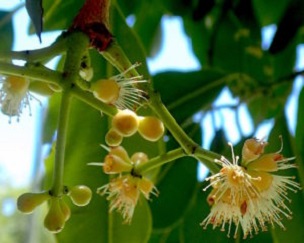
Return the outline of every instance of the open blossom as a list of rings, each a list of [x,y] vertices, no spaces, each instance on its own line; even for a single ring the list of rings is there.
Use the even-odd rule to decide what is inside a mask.
[[[103,168],[103,172],[106,174],[118,174],[124,172],[131,172],[133,165],[131,160],[126,150],[121,146],[113,147],[109,148],[105,146],[101,146],[108,151],[108,153],[105,157],[103,163],[95,162],[89,163],[89,165],[102,166]]]
[[[108,152],[104,159],[104,163],[93,162],[88,164],[91,165],[102,166],[105,174],[118,174],[117,177],[111,179],[109,183],[97,189],[97,193],[101,195],[107,195],[107,200],[110,200],[110,212],[116,210],[122,214],[125,223],[131,223],[132,217],[141,193],[148,201],[150,198],[150,194],[158,195],[158,192],[152,181],[140,175],[134,175],[133,171],[133,167],[148,161],[148,156],[142,152],[136,152],[130,158],[126,150],[121,146],[106,148],[108,147],[103,146]]]
[[[30,109],[29,102],[30,98],[32,97],[28,91],[28,89],[30,82],[28,79],[22,77],[14,76],[10,76],[6,77],[1,77],[0,81],[2,84],[2,86],[0,90],[0,98],[1,108],[2,112],[10,117],[15,116],[19,119],[21,112],[22,114],[22,109],[28,105]]]
[[[130,174],[126,174],[128,175],[119,176],[113,179],[107,184],[99,188],[97,192],[102,195],[108,195],[106,199],[110,201],[110,212],[116,210],[122,214],[125,223],[130,223],[132,219],[134,212],[136,206],[139,199],[141,192],[147,200],[150,198],[150,194],[158,195],[157,190],[152,182],[148,179],[144,177],[140,177],[134,176]]]
[[[230,236],[231,230],[231,225],[235,225],[234,237],[237,237],[238,228],[242,228],[244,237],[251,236],[255,233],[266,230],[269,224],[273,226],[276,224],[282,228],[285,229],[281,221],[282,217],[291,218],[291,211],[285,203],[285,201],[289,201],[287,194],[287,190],[295,191],[300,189],[299,183],[294,181],[294,177],[278,175],[272,173],[277,171],[296,167],[294,164],[287,163],[294,158],[285,158],[281,155],[282,147],[278,152],[266,154],[264,154],[264,148],[267,144],[261,140],[251,139],[245,141],[242,153],[243,158],[240,166],[238,163],[238,157],[234,155],[231,143],[230,145],[232,150],[232,163],[224,157],[216,161],[222,168],[220,172],[205,179],[211,183],[204,190],[210,187],[213,188],[207,199],[208,202],[211,207],[211,213],[202,221],[201,225],[205,228],[210,224],[213,228],[220,227],[223,232],[228,228],[228,237]]]
[[[99,80],[92,84],[92,91],[94,96],[98,99],[107,104],[113,105],[122,110],[127,109],[133,110],[137,106],[141,104],[141,100],[145,100],[145,92],[135,86],[140,83],[144,83],[148,80],[142,80],[143,76],[126,77],[126,74],[141,64],[136,63],[127,69],[123,72],[115,76],[113,76],[107,79],[103,79]]]

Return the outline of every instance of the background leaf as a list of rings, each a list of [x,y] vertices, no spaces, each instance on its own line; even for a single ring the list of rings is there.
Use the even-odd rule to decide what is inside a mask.
[[[8,12],[0,11],[0,33],[1,41],[0,50],[3,51],[7,50],[12,48],[14,36],[13,29],[12,20],[8,17],[10,17],[10,12]]]
[[[211,69],[203,69],[205,70],[194,72],[189,72],[185,73],[181,72],[166,72],[155,75],[153,79],[155,88],[161,95],[163,101],[174,116],[177,121],[181,122],[190,117],[201,109],[209,108],[211,102],[219,93],[224,86],[224,73]]]
[[[43,24],[42,21],[43,15],[42,0],[26,0],[26,6],[25,4],[28,13],[31,19],[36,31],[36,33],[41,43],[41,33],[43,28]]]

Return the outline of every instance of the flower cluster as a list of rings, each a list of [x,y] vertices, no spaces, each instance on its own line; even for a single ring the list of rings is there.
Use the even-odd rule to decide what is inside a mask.
[[[1,77],[0,79],[0,83],[2,83],[2,86],[0,90],[0,100],[1,108],[2,112],[10,117],[10,122],[12,116],[17,116],[18,120],[22,112],[22,109],[28,105],[30,109],[29,102],[30,98],[32,97],[28,91],[29,86],[30,82],[28,79],[22,77],[14,76],[10,76],[6,77]]]
[[[150,198],[150,194],[158,195],[158,192],[152,181],[139,175],[135,175],[132,170],[135,166],[148,161],[148,157],[145,153],[139,152],[135,153],[129,158],[127,151],[123,147],[119,146],[113,148],[109,148],[103,163],[88,163],[91,165],[102,166],[105,174],[118,174],[118,176],[114,178],[107,184],[97,189],[97,193],[101,195],[107,195],[107,198],[110,202],[109,212],[116,210],[122,214],[125,223],[130,223],[132,219],[135,209],[141,193],[148,201]]]
[[[234,237],[237,237],[238,228],[241,227],[245,238],[249,235],[251,236],[256,233],[267,230],[267,225],[277,225],[284,229],[284,226],[281,221],[281,215],[290,218],[291,212],[284,200],[289,201],[287,194],[288,190],[295,191],[300,189],[299,183],[294,181],[295,177],[277,175],[272,172],[292,168],[296,168],[294,164],[287,163],[295,158],[284,158],[281,153],[282,147],[279,151],[274,153],[264,154],[264,147],[268,144],[262,140],[252,139],[247,139],[243,147],[241,165],[238,164],[238,156],[234,155],[232,145],[230,144],[232,152],[232,163],[224,157],[216,161],[222,168],[220,172],[205,179],[211,183],[203,190],[206,191],[209,186],[213,188],[207,199],[208,202],[211,207],[211,213],[202,221],[201,225],[205,228],[210,224],[215,228],[220,227],[223,232],[228,224],[228,237],[230,236],[231,226],[235,223],[235,228]]]

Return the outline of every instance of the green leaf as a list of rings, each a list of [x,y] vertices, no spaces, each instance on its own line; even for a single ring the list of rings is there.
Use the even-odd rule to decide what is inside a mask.
[[[250,112],[253,119],[255,125],[259,124],[264,120],[273,118],[279,115],[282,110],[284,109],[287,99],[292,87],[292,83],[283,83],[277,85],[265,90],[265,93],[262,92],[248,102],[248,108]]]
[[[139,11],[139,10],[144,3],[144,1],[138,0],[133,0],[131,5],[127,1],[123,0],[118,0],[116,1],[120,8],[126,17],[127,16],[134,14]]]
[[[274,0],[270,0],[266,1],[262,0],[252,0],[255,11],[255,14],[259,21],[261,25],[262,26],[266,26],[272,24],[277,24],[283,15],[284,13],[286,8],[291,1],[289,0],[279,0],[281,1]]]
[[[197,4],[197,5],[193,11],[192,16],[193,20],[196,21],[203,19],[204,17],[208,15],[208,14],[216,5],[216,1],[214,0],[206,0],[204,1],[199,1]]]
[[[270,47],[268,51],[272,54],[275,54],[280,52],[285,49],[294,38],[299,28],[303,25],[304,21],[303,22],[304,2],[301,0],[293,0],[295,1],[290,1],[290,3],[287,8],[283,16],[278,25],[278,27]]]
[[[203,65],[208,65],[209,60],[208,59],[208,54],[210,42],[211,30],[207,28],[204,21],[203,20],[199,21],[193,21],[193,20],[192,16],[185,15],[183,18],[185,32],[191,40],[192,47],[193,51],[193,53],[198,59],[202,66]]]
[[[43,26],[42,19],[43,15],[42,0],[26,0],[26,6],[25,4],[28,13],[31,19],[36,31],[36,33],[41,43],[41,34]]]
[[[194,186],[196,182],[197,168],[197,162],[190,158],[183,158],[177,160],[169,165],[162,168],[162,173],[158,176],[162,178],[156,185],[160,193],[159,197],[151,202],[151,208],[153,216],[153,228],[158,230],[161,229],[165,229],[169,227],[172,227],[174,223],[181,219],[186,209],[189,202],[189,199],[194,192]]]
[[[2,51],[6,51],[11,50],[13,44],[13,40],[14,36],[13,31],[12,17],[10,12],[8,12],[0,11],[0,35],[1,41],[0,50]]]
[[[200,110],[210,106],[213,100],[219,93],[225,84],[223,77],[224,77],[224,73],[211,69],[203,69],[202,71],[188,72],[167,72],[158,74],[153,77],[155,88],[161,95],[163,101],[166,105],[177,121],[181,122],[190,117]]]
[[[304,125],[303,127],[304,121],[304,112],[303,108],[304,102],[304,88],[302,88],[302,89],[299,96],[298,102],[297,121],[295,137],[295,145],[296,153],[297,163],[299,167],[299,175],[303,186],[304,184],[304,153],[303,149],[304,145]]]
[[[141,8],[137,11],[135,24],[133,28],[136,32],[140,39],[142,44],[143,45],[148,56],[152,56],[157,53],[161,45],[161,33],[160,24],[161,18],[163,14],[163,10],[160,5],[156,4],[151,1],[142,1]]]
[[[144,64],[137,68],[137,69],[140,74],[144,75],[144,78],[148,78],[150,76],[146,64],[146,54],[143,46],[139,38],[133,30],[126,24],[125,17],[122,12],[118,4],[114,3],[111,9],[112,19],[112,31],[118,43],[122,48],[131,62],[132,63],[139,62]]]
[[[195,187],[197,180],[197,161],[189,157],[183,157],[162,167],[161,171],[158,176],[156,185],[160,193],[159,197],[150,203],[153,217],[153,229],[165,233],[172,230],[182,219],[191,200],[193,193],[195,193]],[[198,124],[193,124],[187,128],[188,136],[194,135],[194,140],[199,143],[201,143],[201,129]],[[168,144],[167,142],[167,149],[169,150],[174,148],[177,146],[171,137]]]
[[[298,104],[297,120],[296,133],[296,147],[298,151],[303,151],[304,141],[304,125],[303,127],[304,121],[304,109],[302,108],[304,104],[304,89],[303,86],[299,95]]]
[[[139,200],[138,204],[135,210],[131,225],[123,224],[121,216],[114,212],[112,217],[113,223],[111,227],[111,239],[109,242],[115,243],[128,242],[148,242],[152,229],[152,219],[149,204],[148,206],[147,200],[143,197],[140,198],[143,200]]]
[[[294,68],[296,63],[296,59],[297,53],[296,54],[297,44],[297,38],[294,38],[289,44],[289,45],[278,53],[274,54],[276,55],[271,55],[273,74],[272,73],[273,80],[282,80],[282,78],[290,76],[294,71]]]
[[[56,95],[55,93],[49,101],[47,109],[46,116],[44,120],[43,129],[43,135],[42,142],[43,144],[48,143],[52,144],[54,135],[57,128],[58,122],[58,117],[60,101],[60,93],[57,93]]]
[[[263,80],[268,76],[264,69],[264,65],[269,65],[269,60],[260,47],[261,38],[260,34],[255,33],[258,31],[257,24],[253,20],[246,25],[241,22],[246,20],[239,19],[235,24],[236,20],[228,14],[213,31],[213,40],[210,44],[210,51],[211,53],[209,58],[212,65],[227,71],[245,73],[257,80]]]
[[[165,1],[161,1],[165,9],[166,7],[167,12],[171,13],[173,15],[178,15],[182,16],[188,13],[191,9],[192,1],[178,0],[167,0]]]
[[[84,4],[85,0],[76,0],[78,1],[70,0],[45,0],[43,1],[44,13],[44,30],[46,31],[59,30],[64,30],[71,26],[73,20],[76,16],[78,12]]]

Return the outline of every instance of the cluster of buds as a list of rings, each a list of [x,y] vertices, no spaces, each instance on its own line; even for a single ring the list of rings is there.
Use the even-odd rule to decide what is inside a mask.
[[[249,235],[260,232],[259,230],[266,231],[268,224],[272,225],[276,224],[284,229],[284,226],[281,221],[282,215],[291,219],[291,212],[284,201],[290,201],[287,197],[287,190],[296,191],[300,189],[300,185],[294,181],[295,177],[279,175],[273,173],[278,171],[297,167],[293,164],[287,163],[295,158],[286,158],[281,154],[282,148],[277,152],[264,154],[264,147],[268,144],[262,140],[252,139],[246,140],[242,150],[242,160],[240,166],[238,163],[238,157],[234,155],[232,145],[230,144],[232,152],[232,163],[224,157],[216,161],[222,168],[220,172],[205,179],[210,182],[210,185],[204,188],[204,192],[207,188],[212,187],[212,190],[207,199],[208,202],[211,207],[211,211],[201,224],[205,229],[210,223],[214,228],[220,227],[223,232],[228,224],[228,236],[229,238],[232,224],[236,226],[234,237],[237,237],[237,229],[241,227],[245,238]]]
[[[157,118],[153,116],[139,116],[134,112],[130,110],[127,109],[123,110],[119,110],[117,114],[113,117],[111,127],[106,136],[106,143],[110,146],[118,146],[122,143],[123,137],[129,137],[133,135],[137,132],[145,139],[149,141],[156,141],[160,139],[163,135],[165,130],[162,122]]]
[[[152,181],[140,175],[134,174],[133,168],[148,161],[148,156],[142,152],[136,152],[130,158],[126,150],[122,146],[107,149],[108,153],[105,158],[103,163],[89,163],[89,165],[103,166],[103,172],[107,174],[116,174],[118,177],[112,178],[109,183],[97,189],[97,193],[101,195],[107,195],[107,198],[110,202],[109,212],[116,210],[122,214],[125,223],[131,223],[132,217],[141,193],[148,201],[150,198],[150,194],[158,195],[158,192]]]
[[[38,193],[25,193],[20,196],[17,201],[17,209],[23,213],[29,214],[32,213],[38,206],[47,201],[49,202],[49,209],[44,219],[44,225],[46,229],[53,233],[59,233],[63,229],[65,224],[71,216],[71,211],[69,207],[62,196],[58,197],[54,196],[53,197],[51,192],[42,192]],[[74,205],[79,206],[86,206],[90,202],[92,195],[91,189],[86,186],[82,185],[77,185],[69,189],[65,188],[64,194],[70,198]]]

